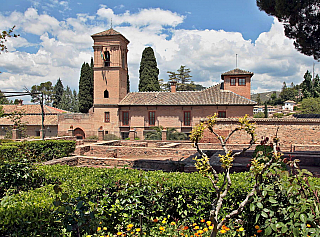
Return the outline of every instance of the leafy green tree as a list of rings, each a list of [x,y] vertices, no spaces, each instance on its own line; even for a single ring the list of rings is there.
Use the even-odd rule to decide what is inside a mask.
[[[293,86],[293,88],[291,84],[291,87],[287,87],[285,82],[284,81],[282,90],[280,94],[280,96],[279,94],[281,104],[288,100],[291,100],[296,101],[297,99],[298,94],[298,90]]]
[[[160,91],[160,87],[158,79],[159,71],[154,53],[153,49],[150,47],[146,47],[148,48],[145,48],[142,54],[141,63],[140,61],[139,78],[140,78],[139,83],[139,91],[141,92],[154,91]]]
[[[63,95],[64,89],[61,79],[59,78],[56,83],[53,89],[53,104],[52,102],[53,107],[59,108],[58,106],[61,100]]]
[[[71,104],[71,109],[72,107],[71,111],[77,113],[79,112],[79,104],[78,95],[76,91],[77,90],[73,90],[73,94]]]
[[[87,113],[89,110],[93,105],[93,89],[92,74],[92,70],[87,62],[82,64],[79,85],[79,111],[82,113]]]
[[[307,71],[304,75],[304,79],[301,85],[302,89],[302,93],[304,98],[314,97],[312,96],[314,95],[313,90],[312,77],[311,73],[307,70]]]
[[[12,33],[15,27],[14,25],[12,28],[11,28],[7,31],[2,31],[0,34],[0,55],[2,51],[7,52],[7,48],[5,44],[5,43],[7,40],[7,38],[13,37],[17,37],[20,35],[12,34]]]
[[[300,110],[302,114],[320,114],[320,98],[304,98],[301,102]]]
[[[5,96],[1,91],[0,89],[0,104],[10,104],[10,101],[5,97],[3,96]]]
[[[46,105],[51,105],[53,98],[53,89],[52,82],[50,81],[46,81],[48,82],[40,83],[40,85],[33,85],[31,88],[31,93],[43,93],[44,103]],[[37,95],[33,95],[31,101],[31,102],[36,103],[40,102],[40,97],[42,96]]]
[[[163,91],[170,91],[170,82],[164,82],[164,79],[159,79],[160,90]]]
[[[183,65],[181,65],[179,69],[177,71],[178,73],[170,71],[166,71],[169,75],[169,79],[168,84],[170,89],[170,84],[172,81],[176,81],[177,82],[177,86],[176,90],[179,91],[196,91],[205,89],[206,88],[199,84],[195,84],[191,79],[192,76],[190,75],[191,71],[190,69]]]
[[[161,126],[157,126],[153,127],[150,127],[151,130],[152,128],[152,130],[145,133],[145,140],[161,140],[162,138],[162,133],[163,127]]]
[[[319,10],[320,4],[319,0],[257,0],[257,5],[261,11],[265,11],[269,15],[276,17],[279,21],[283,23],[285,29],[285,33],[286,37],[294,40],[294,45],[297,50],[302,53],[309,56],[313,56],[315,60],[319,60],[320,56],[320,43],[319,45],[320,32],[319,28],[320,22],[320,12]]]

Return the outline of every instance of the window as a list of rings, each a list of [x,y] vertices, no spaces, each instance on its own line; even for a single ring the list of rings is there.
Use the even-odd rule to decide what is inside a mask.
[[[108,90],[105,90],[104,93],[104,98],[109,98],[109,94]]]
[[[105,121],[106,123],[110,123],[110,112],[105,112]]]
[[[191,124],[191,112],[189,111],[184,111],[184,126],[190,126]]]
[[[244,78],[239,78],[239,86],[245,86],[246,84],[246,79]]]
[[[235,86],[236,84],[236,78],[230,78],[230,84],[231,86]]]
[[[149,111],[149,125],[155,125],[155,111]]]
[[[129,112],[125,111],[123,111],[122,116],[123,114],[122,119],[122,125],[124,126],[128,126],[129,124]]]
[[[104,59],[105,67],[109,67],[110,65],[110,52],[109,51],[105,51],[104,54]]]
[[[218,111],[218,118],[226,118],[226,111]]]

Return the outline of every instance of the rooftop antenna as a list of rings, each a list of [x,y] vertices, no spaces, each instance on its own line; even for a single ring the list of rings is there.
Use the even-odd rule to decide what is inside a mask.
[[[238,55],[236,53],[236,68],[238,68],[237,65],[237,57]]]

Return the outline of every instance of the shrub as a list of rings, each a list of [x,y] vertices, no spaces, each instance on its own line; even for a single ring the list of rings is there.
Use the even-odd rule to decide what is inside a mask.
[[[277,118],[281,118],[285,115],[282,113],[275,113],[274,112],[273,117]]]
[[[32,161],[40,162],[68,156],[74,152],[76,143],[75,141],[63,140],[48,140],[42,141],[28,141],[12,143],[6,143],[6,146],[0,146],[0,149],[5,149],[4,155],[7,157],[0,155],[3,159],[9,159],[14,157],[15,160],[22,160],[26,159]]]
[[[109,140],[119,140],[121,139],[117,136],[113,134],[105,134],[104,136],[104,140],[108,141]]]
[[[0,160],[11,160],[15,159],[16,156],[18,156],[18,150],[19,152],[18,146],[13,146],[15,145],[10,146],[6,144],[7,145],[4,145],[0,146]]]
[[[265,118],[265,116],[264,112],[259,112],[253,115],[255,116],[252,117],[257,118]]]
[[[92,135],[94,136],[90,136],[85,139],[89,140],[98,140],[99,139],[98,136]]]

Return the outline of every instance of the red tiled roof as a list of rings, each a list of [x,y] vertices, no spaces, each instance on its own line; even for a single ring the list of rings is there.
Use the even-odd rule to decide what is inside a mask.
[[[236,68],[236,69],[231,70],[221,74],[221,79],[224,79],[224,76],[231,75],[253,75],[254,73],[240,69]]]
[[[220,89],[221,85],[220,84],[201,91],[179,91],[174,93],[170,92],[140,92],[128,93],[124,99],[119,103],[120,106],[135,105],[254,105],[257,103],[253,101],[229,91]]]
[[[41,115],[25,115],[21,117],[21,122],[26,124],[27,125],[41,125]],[[45,118],[44,123],[46,126],[49,125],[58,125],[58,116],[56,115],[45,115]],[[13,123],[10,118],[6,116],[7,117],[4,117],[0,118],[0,125],[13,125]]]
[[[104,36],[113,36],[118,35],[122,37],[127,41],[129,42],[129,40],[125,38],[122,34],[112,28],[109,29],[92,35],[91,36],[91,37]]]
[[[8,104],[10,105],[1,105],[3,108],[4,114],[9,114],[14,112],[15,111],[19,112],[20,111],[26,114],[41,114],[41,106],[38,104],[34,104],[18,105],[14,105]],[[44,105],[44,110],[45,114],[54,114],[69,113],[71,112],[67,111],[56,108],[50,106]]]

